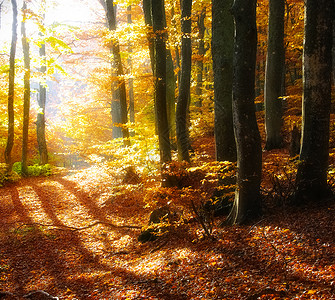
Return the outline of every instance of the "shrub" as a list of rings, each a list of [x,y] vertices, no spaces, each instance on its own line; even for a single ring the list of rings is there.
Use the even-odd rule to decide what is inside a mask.
[[[35,176],[33,177],[42,176],[50,176],[52,173],[51,165],[49,164],[41,165],[35,164],[31,166],[28,166],[28,176]],[[22,176],[22,166],[21,162],[17,162],[13,164],[12,170],[18,174]]]
[[[9,171],[8,169],[8,165],[3,163],[0,163],[0,186],[2,186],[7,182],[14,182],[20,179],[20,176],[14,171]]]

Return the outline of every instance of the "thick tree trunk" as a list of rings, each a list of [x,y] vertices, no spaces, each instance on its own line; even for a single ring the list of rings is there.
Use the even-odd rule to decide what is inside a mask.
[[[154,36],[154,64],[155,86],[155,104],[157,123],[159,141],[160,157],[161,163],[165,163],[171,161],[171,153],[169,133],[169,126],[167,113],[166,92],[166,44],[165,39],[166,35],[164,11],[164,0],[154,0],[152,2],[151,9],[152,21]]]
[[[330,191],[327,185],[327,176],[329,149],[329,136],[331,93],[331,72],[332,50],[332,27],[334,8],[334,0],[306,0],[305,17],[304,61],[303,70],[303,109],[302,142],[300,156],[301,163],[298,167],[297,176],[297,188],[295,201],[299,204],[304,203],[310,200],[321,200],[325,197],[329,196]]]
[[[196,107],[202,107],[203,81],[204,57],[206,52],[204,40],[205,31],[206,29],[205,25],[206,11],[206,6],[204,5],[199,15],[198,16],[197,21],[198,39],[197,37],[198,43],[197,60],[195,61],[196,71],[196,87],[195,91],[196,99],[195,103],[194,103]]]
[[[182,46],[181,50],[182,54],[181,59],[181,74],[179,90],[179,94],[177,103],[176,116],[177,142],[178,156],[179,160],[190,161],[189,152],[190,144],[189,137],[188,120],[188,116],[190,93],[191,65],[192,50],[191,45],[191,20],[192,0],[181,0],[181,17],[182,39]]]
[[[21,23],[22,46],[23,50],[24,60],[24,66],[25,70],[24,75],[24,98],[23,119],[23,123],[22,146],[22,174],[27,177],[28,173],[27,158],[28,150],[28,141],[29,123],[30,101],[30,55],[29,44],[27,40],[25,23],[26,21],[26,13],[27,5],[25,0],[22,7],[23,15],[23,19]]]
[[[112,46],[113,60],[116,78],[114,81],[113,87],[114,91],[117,90],[117,93],[113,94],[119,98],[113,101],[120,101],[120,113],[122,135],[123,135],[125,145],[130,145],[129,136],[129,131],[126,125],[128,121],[128,117],[127,102],[126,85],[124,77],[124,72],[120,52],[120,48],[119,43],[116,39],[111,41]],[[108,26],[111,31],[116,31],[116,18],[114,8],[113,0],[106,0],[107,16]]]
[[[10,64],[9,75],[8,101],[8,135],[6,147],[4,155],[5,157],[5,161],[9,168],[11,168],[12,161],[11,156],[11,152],[13,147],[14,141],[14,102],[15,80],[15,57],[16,53],[17,33],[17,4],[16,0],[12,0],[13,21],[12,24],[12,36],[9,66]]]
[[[236,161],[236,145],[233,127],[232,100],[233,63],[234,43],[234,21],[230,10],[234,0],[224,1],[226,0],[212,0],[212,32],[213,36],[212,41],[213,72],[214,72],[214,94],[215,116],[215,133],[216,159],[219,161]]]
[[[262,156],[261,141],[256,119],[254,102],[255,88],[255,71],[257,40],[256,17],[256,0],[235,0],[233,7],[233,13],[236,25],[235,38],[234,72],[233,93],[233,106],[234,124],[237,147],[237,188],[234,202],[232,210],[227,219],[227,224],[240,224],[250,222],[261,214],[260,186],[261,180]]]
[[[265,148],[269,150],[282,147],[282,137],[281,133],[282,125],[282,101],[280,97],[282,90],[282,81],[285,61],[284,46],[284,18],[285,4],[284,0],[269,0],[269,14],[268,37],[268,44],[266,64],[264,93],[265,105],[265,118],[266,140],[266,144]]]

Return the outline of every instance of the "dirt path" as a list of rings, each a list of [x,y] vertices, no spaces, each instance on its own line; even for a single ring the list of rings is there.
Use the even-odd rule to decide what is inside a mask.
[[[61,296],[65,299],[109,299],[109,295],[103,295],[104,291],[109,293],[113,290],[108,284],[98,288],[100,279],[106,277],[104,280],[117,279],[111,274],[117,272],[122,274],[123,270],[119,270],[120,266],[124,264],[122,259],[118,258],[109,263],[112,255],[120,253],[124,255],[131,252],[132,248],[137,242],[138,229],[132,229],[111,227],[103,224],[113,224],[117,226],[128,224],[142,226],[146,215],[143,211],[143,219],[134,217],[134,210],[143,210],[141,202],[137,200],[132,203],[129,198],[126,204],[112,199],[114,189],[118,186],[118,182],[110,173],[92,168],[85,171],[66,175],[57,175],[46,178],[28,178],[16,183],[0,189],[0,236],[1,240],[0,253],[0,278],[1,290],[9,291],[22,295],[31,290],[42,289]],[[98,224],[84,230],[72,230],[70,229],[88,227],[93,224]]]

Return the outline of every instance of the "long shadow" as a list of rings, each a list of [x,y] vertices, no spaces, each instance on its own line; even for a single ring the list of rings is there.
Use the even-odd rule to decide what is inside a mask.
[[[106,214],[103,209],[99,208],[94,202],[90,196],[90,195],[83,191],[79,189],[78,188],[75,183],[72,182],[63,178],[56,178],[55,181],[56,181],[63,185],[65,189],[72,193],[78,200],[78,201],[88,209],[90,214],[96,219],[102,222],[108,222],[107,217],[106,219]]]
[[[25,206],[22,204],[17,188],[14,188],[10,190],[10,193],[13,205],[15,210],[19,216],[22,222],[27,223],[31,223],[32,221],[31,217],[29,215],[26,210]]]
[[[59,194],[54,191],[53,191],[51,187],[48,187],[48,191],[46,193],[46,190],[42,187],[38,186],[37,184],[31,183],[30,185],[34,190],[38,197],[41,203],[43,209],[49,218],[50,218],[54,225],[63,225],[62,223],[57,216],[52,204],[54,196],[58,195]]]

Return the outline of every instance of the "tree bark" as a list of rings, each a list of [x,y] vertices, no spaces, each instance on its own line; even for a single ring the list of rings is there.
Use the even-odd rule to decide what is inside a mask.
[[[171,140],[175,137],[176,133],[175,119],[176,115],[175,106],[175,95],[176,79],[174,73],[174,69],[172,57],[170,49],[166,49],[166,98],[167,112],[169,127],[169,135]],[[149,29],[147,35],[149,46],[149,51],[152,70],[155,78],[155,69],[154,46],[154,36],[150,30],[153,26],[152,13],[152,0],[143,0],[143,6],[144,16],[145,22]],[[164,29],[166,26],[165,7],[163,7],[163,17]],[[167,32],[165,32],[165,40],[168,40]],[[158,124],[155,125],[158,127]]]
[[[46,49],[45,44],[43,41],[40,47],[39,53],[42,63],[40,70],[44,78],[44,82],[39,84],[39,88],[38,103],[39,107],[37,115],[36,129],[39,154],[40,160],[40,164],[44,165],[48,163],[48,155],[46,139],[45,132],[45,115],[46,97],[47,93],[46,88]],[[43,35],[41,32],[40,35],[43,39]],[[44,2],[43,1],[45,7],[45,0]],[[44,22],[44,15],[43,20]]]
[[[330,195],[330,190],[327,185],[327,176],[329,149],[329,136],[331,93],[332,30],[334,7],[334,0],[307,0],[305,10],[305,32],[303,62],[303,106],[302,143],[300,153],[300,163],[298,167],[297,176],[297,187],[295,201],[298,205],[312,200],[319,201]]]
[[[191,66],[192,51],[191,44],[191,20],[192,0],[181,0],[181,26],[182,30],[181,67],[181,73],[179,90],[179,94],[177,103],[176,116],[177,144],[178,156],[179,160],[190,161],[189,153],[190,143],[189,138],[188,119],[188,115],[190,95]]]
[[[333,20],[333,25],[332,23],[333,29],[333,38],[332,55],[332,65],[333,81],[333,85],[335,88],[335,15],[334,13]],[[334,1],[334,7],[335,5],[335,0]]]
[[[268,43],[265,77],[264,97],[265,105],[265,119],[266,141],[265,149],[269,150],[279,148],[281,148],[283,142],[281,133],[282,125],[282,101],[280,97],[281,96],[283,75],[285,61],[284,44],[284,18],[285,4],[284,0],[270,0],[269,5]]]
[[[114,101],[120,101],[120,114],[122,135],[124,139],[125,146],[130,145],[129,136],[129,130],[126,126],[128,119],[127,100],[126,85],[124,77],[124,72],[120,53],[120,49],[119,42],[115,39],[111,41],[113,58],[113,62],[115,71],[116,78],[114,81],[113,88],[114,92],[114,96],[117,97]],[[116,31],[116,18],[114,8],[113,0],[106,0],[106,7],[107,11],[106,12],[107,16],[108,26],[111,31]]]
[[[204,58],[206,51],[205,47],[204,38],[206,28],[205,26],[206,10],[206,6],[204,5],[197,19],[198,41],[198,49],[197,54],[198,56],[196,62],[195,60],[196,72],[196,86],[195,91],[196,99],[195,103],[194,103],[196,107],[201,107],[202,105],[203,84],[203,80]]]
[[[26,176],[28,175],[27,157],[28,151],[28,146],[29,124],[30,100],[30,53],[29,44],[27,40],[26,29],[25,23],[27,19],[26,12],[28,4],[24,0],[22,9],[23,15],[23,19],[21,23],[22,46],[23,50],[24,60],[24,69],[25,67],[24,76],[24,94],[23,123],[22,146],[22,168],[21,170],[23,175]]]
[[[134,87],[132,75],[132,51],[133,53],[131,41],[129,39],[128,44],[128,56],[129,54],[128,60],[128,64],[129,68],[130,76],[128,80],[128,84],[129,104],[129,115],[130,121],[131,123],[135,123],[135,113],[134,94]],[[130,4],[127,8],[127,22],[128,24],[132,24],[132,19],[131,6]],[[132,132],[133,136],[134,132]]]
[[[212,35],[213,33],[212,44],[213,70],[214,74],[214,89],[215,135],[216,157],[217,161],[236,161],[236,145],[233,126],[232,99],[233,71],[234,37],[234,22],[231,10],[233,0],[226,1],[224,0],[212,0]]]
[[[17,35],[17,17],[18,13],[17,8],[17,4],[16,0],[11,0],[12,4],[13,17],[12,28],[12,37],[10,53],[10,59],[9,63],[10,67],[9,72],[9,77],[8,100],[8,135],[6,147],[4,155],[6,164],[8,164],[8,168],[10,169],[12,164],[11,153],[13,147],[14,141],[14,103],[15,81],[15,57],[16,53]]]
[[[255,88],[255,74],[257,39],[256,16],[256,0],[235,0],[233,7],[233,13],[236,25],[235,38],[234,72],[233,91],[233,111],[235,135],[237,146],[237,188],[233,207],[227,219],[227,224],[238,224],[247,223],[253,220],[260,215],[261,211],[260,189],[262,162],[262,157],[261,140],[256,119],[254,102]]]
[[[160,159],[162,164],[171,161],[171,151],[169,133],[169,126],[167,113],[166,92],[166,40],[165,42],[166,36],[164,9],[164,0],[156,0],[151,2],[151,10],[154,39],[154,59],[155,93],[155,104],[157,123],[159,141]]]

